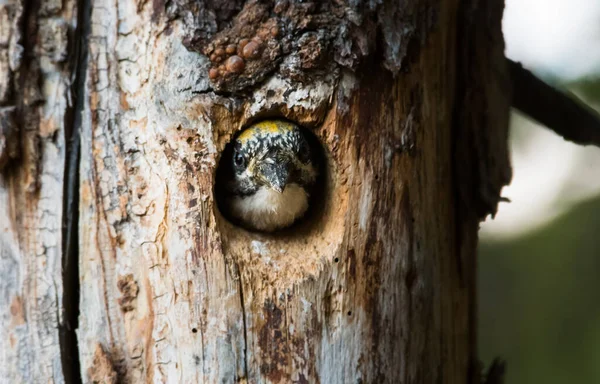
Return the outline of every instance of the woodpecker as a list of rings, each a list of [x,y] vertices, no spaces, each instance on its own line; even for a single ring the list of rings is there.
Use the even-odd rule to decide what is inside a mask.
[[[281,120],[267,120],[253,124],[238,135],[224,155],[222,166],[226,168],[218,179],[218,184],[222,208],[229,217],[248,229],[267,232],[273,232],[290,226],[305,214],[309,206],[311,194],[319,173],[316,154],[311,141],[303,129],[293,123]]]

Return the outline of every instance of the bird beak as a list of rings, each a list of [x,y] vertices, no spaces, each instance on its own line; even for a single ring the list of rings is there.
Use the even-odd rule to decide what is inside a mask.
[[[263,163],[261,167],[262,174],[267,185],[272,189],[280,193],[283,193],[288,182],[290,163],[287,161],[282,161],[278,162],[268,163]]]

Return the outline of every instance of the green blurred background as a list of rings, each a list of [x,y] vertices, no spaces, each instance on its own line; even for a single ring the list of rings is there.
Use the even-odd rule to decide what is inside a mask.
[[[479,283],[480,291],[480,353],[484,361],[489,363],[492,358],[499,355],[508,361],[507,383],[513,384],[522,383],[600,383],[600,253],[600,197],[578,205],[547,225],[525,236],[500,241],[483,240],[480,247]]]
[[[543,383],[600,383],[600,149],[579,147],[566,142],[556,135],[515,113],[511,125],[511,145],[514,180],[502,193],[513,202],[501,205],[495,220],[488,219],[482,226],[479,256],[479,332],[480,354],[486,366],[497,355],[507,360],[506,384]],[[600,104],[600,0],[508,0],[503,27],[507,44],[507,56],[522,63],[548,81],[573,92],[595,108]]]

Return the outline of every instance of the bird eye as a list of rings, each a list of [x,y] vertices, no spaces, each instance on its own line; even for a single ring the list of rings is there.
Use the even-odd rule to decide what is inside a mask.
[[[245,159],[242,153],[236,151],[234,154],[233,160],[234,164],[237,168],[243,168],[245,164]]]

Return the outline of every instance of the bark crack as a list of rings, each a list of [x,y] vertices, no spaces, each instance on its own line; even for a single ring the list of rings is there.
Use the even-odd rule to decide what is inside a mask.
[[[64,168],[65,172],[64,188],[63,193],[62,274],[64,290],[63,297],[63,321],[60,325],[60,349],[63,373],[66,384],[78,384],[83,382],[80,365],[78,341],[76,331],[78,327],[79,305],[79,262],[78,258],[79,198],[80,133],[84,106],[85,87],[87,67],[87,43],[90,32],[91,6],[91,0],[77,0],[77,27],[69,36],[74,48],[71,52],[69,62],[74,78],[70,90],[72,97],[73,103],[65,115],[65,138],[66,152]]]
[[[239,270],[239,265],[237,270],[239,285],[240,297],[242,314],[242,318],[244,339],[244,369],[245,379],[247,383],[249,379],[248,364],[248,351],[249,349],[248,344],[247,329],[246,316],[244,295],[243,288],[243,283],[241,274]]]

